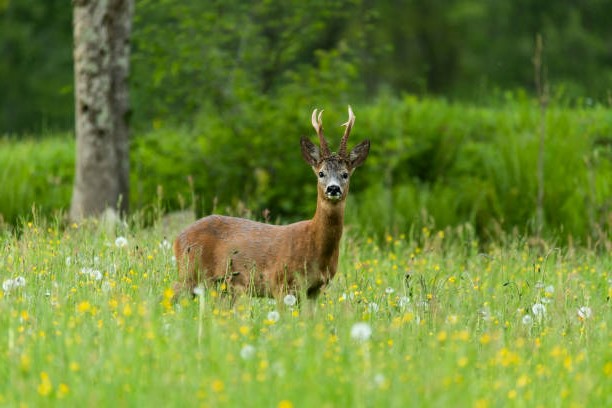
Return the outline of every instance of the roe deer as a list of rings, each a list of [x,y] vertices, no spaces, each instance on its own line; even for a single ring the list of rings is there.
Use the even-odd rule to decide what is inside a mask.
[[[174,243],[174,251],[178,267],[179,278],[174,287],[175,298],[185,291],[193,292],[198,283],[224,282],[233,292],[248,292],[260,297],[267,296],[279,297],[287,293],[297,293],[303,289],[309,298],[316,297],[337,272],[340,239],[342,234],[345,202],[348,193],[350,176],[357,167],[364,163],[369,152],[370,142],[366,139],[347,153],[347,141],[355,119],[350,105],[348,109],[349,119],[337,153],[332,153],[323,134],[322,112],[313,111],[311,120],[319,139],[320,149],[306,137],[301,137],[301,152],[304,159],[313,169],[318,179],[318,194],[316,211],[312,219],[287,225],[272,225],[234,217],[211,215],[197,221],[180,233]]]

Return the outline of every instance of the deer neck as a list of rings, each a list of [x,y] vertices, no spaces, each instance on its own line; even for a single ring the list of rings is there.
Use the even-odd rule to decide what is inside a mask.
[[[320,195],[317,202],[317,208],[314,216],[311,222],[313,227],[314,237],[320,258],[337,258],[340,239],[342,235],[344,215],[345,202],[332,203],[328,201]]]

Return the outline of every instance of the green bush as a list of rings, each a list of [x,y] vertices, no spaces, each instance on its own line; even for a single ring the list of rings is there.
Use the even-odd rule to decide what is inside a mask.
[[[537,189],[536,171],[541,120],[538,106],[527,98],[513,97],[502,106],[486,108],[406,96],[401,99],[386,96],[363,106],[354,106],[357,118],[350,145],[370,137],[373,149],[365,166],[357,170],[353,178],[347,211],[347,223],[377,235],[424,226],[440,228],[470,222],[482,236],[515,229],[528,234],[534,233]],[[195,208],[198,215],[249,209],[248,215],[260,219],[264,210],[269,210],[272,220],[287,222],[311,216],[315,209],[316,187],[313,175],[300,155],[299,136],[313,134],[309,118],[312,108],[325,108],[324,121],[326,134],[333,147],[337,146],[346,116],[346,105],[330,102],[321,89],[321,104],[310,106],[308,96],[289,88],[281,97],[273,100],[253,97],[251,104],[242,104],[226,111],[207,106],[190,127],[180,128],[160,125],[158,129],[134,137],[132,144],[131,206],[133,211],[151,208],[169,211],[181,208]],[[545,231],[566,237],[598,239],[609,234],[612,221],[612,155],[610,144],[612,113],[603,107],[565,107],[552,104],[546,115],[544,201]],[[74,142],[65,136],[34,142],[2,142],[0,153],[2,160],[0,212],[9,222],[28,213],[33,202],[44,214],[68,206],[72,184]]]

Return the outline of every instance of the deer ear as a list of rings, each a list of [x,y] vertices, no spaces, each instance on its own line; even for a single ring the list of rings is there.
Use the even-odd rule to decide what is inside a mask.
[[[319,148],[315,145],[306,137],[302,135],[300,142],[302,155],[305,161],[314,168],[319,162],[320,160],[320,152]]]
[[[364,163],[369,153],[370,145],[370,141],[366,139],[357,145],[350,151],[349,156],[349,160],[351,169],[354,169]]]

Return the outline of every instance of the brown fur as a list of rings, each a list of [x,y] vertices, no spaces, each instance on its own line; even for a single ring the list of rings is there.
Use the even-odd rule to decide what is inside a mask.
[[[239,218],[213,215],[200,219],[180,233],[174,243],[174,251],[180,276],[175,286],[175,296],[187,291],[192,291],[200,283],[224,282],[235,292],[247,292],[257,296],[269,296],[278,297],[287,293],[296,293],[304,289],[309,297],[315,297],[337,273],[340,240],[342,235],[345,202],[349,187],[348,177],[356,167],[363,163],[369,151],[369,141],[364,141],[343,158],[333,154],[320,157],[319,149],[303,137],[302,142],[302,153],[317,175],[322,172],[339,179],[346,175],[338,184],[342,186],[341,196],[331,199],[325,195],[326,180],[319,176],[317,207],[314,217],[310,220],[284,225],[272,225]]]

